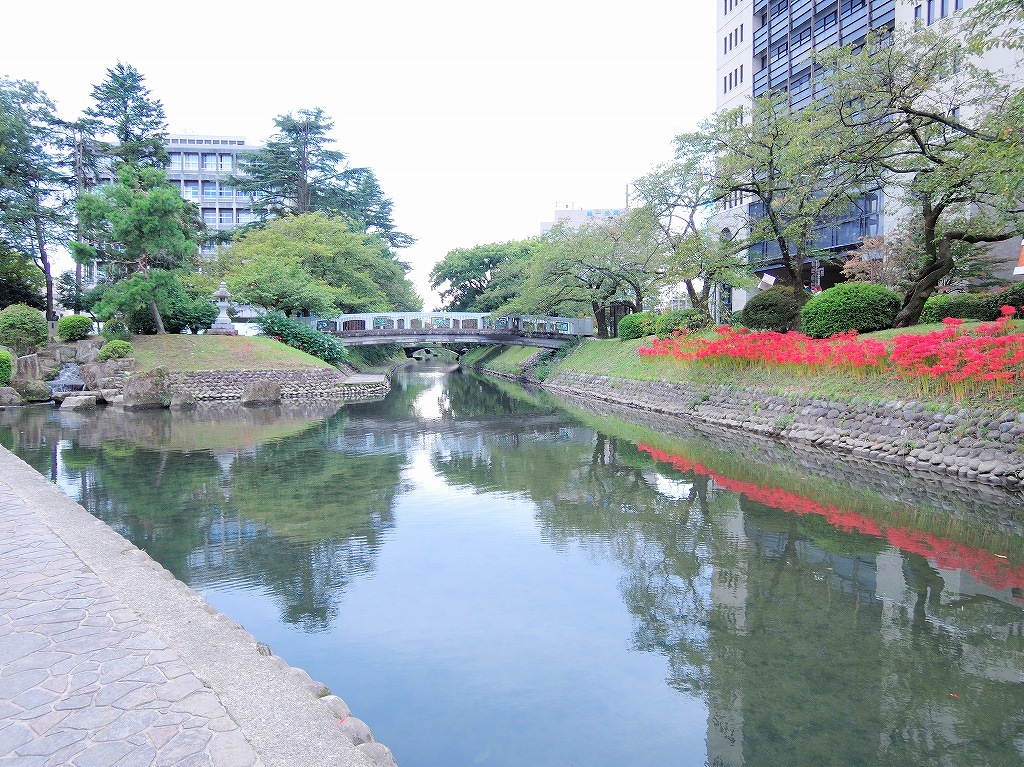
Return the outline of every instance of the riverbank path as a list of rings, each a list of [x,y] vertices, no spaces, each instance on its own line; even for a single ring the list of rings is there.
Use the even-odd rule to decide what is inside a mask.
[[[210,608],[203,600],[10,453],[0,447],[0,764],[22,767],[115,767],[170,766],[253,767],[307,764],[365,767],[374,764],[343,735],[338,716],[309,692],[309,675],[263,654],[252,636]]]

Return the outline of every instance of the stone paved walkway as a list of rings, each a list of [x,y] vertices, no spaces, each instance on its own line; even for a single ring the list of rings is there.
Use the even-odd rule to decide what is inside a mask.
[[[204,767],[395,767],[393,756],[345,704],[304,672],[267,653],[248,632],[209,606],[202,598],[5,449],[0,446],[0,767]]]
[[[0,765],[94,767],[148,765],[214,765],[218,767],[250,767],[261,762],[217,698],[140,618],[117,600],[110,589],[4,483],[0,482],[0,671]]]

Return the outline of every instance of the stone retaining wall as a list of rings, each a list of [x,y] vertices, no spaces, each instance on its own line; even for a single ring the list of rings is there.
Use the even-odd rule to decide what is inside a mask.
[[[267,381],[281,385],[281,399],[301,398],[306,399],[338,399],[351,400],[383,397],[390,389],[390,383],[385,376],[384,381],[345,385],[346,376],[334,369],[312,370],[248,370],[202,371],[183,373],[171,373],[167,379],[169,389],[189,392],[197,400],[240,400],[243,387],[249,383]]]
[[[884,401],[876,402],[856,397],[846,401],[830,400],[810,395],[777,395],[751,388],[703,387],[653,381],[636,381],[567,371],[544,383],[545,388],[714,425],[850,453],[867,460],[1014,489],[1024,488],[1024,412],[945,408],[922,402]]]

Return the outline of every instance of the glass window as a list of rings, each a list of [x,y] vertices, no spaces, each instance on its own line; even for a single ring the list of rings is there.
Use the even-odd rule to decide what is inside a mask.
[[[255,216],[250,210],[240,209],[237,215],[237,222],[239,225],[243,225],[251,223],[255,220]]]
[[[930,25],[935,21],[935,0],[927,0],[927,24]]]
[[[184,186],[183,197],[188,200],[198,200],[200,195],[199,190],[199,181],[185,181]]]
[[[169,160],[168,165],[168,169],[174,171],[180,171],[182,166],[182,157],[180,153],[174,152],[168,154]]]
[[[221,154],[219,157],[219,169],[222,171],[233,171],[233,157],[229,154]]]
[[[230,209],[221,209],[219,213],[219,223],[224,224],[234,224],[233,215],[233,211]]]
[[[217,170],[217,154],[204,154],[202,156],[202,170]]]
[[[184,170],[199,170],[199,155],[195,153],[186,153],[184,156]]]
[[[218,197],[217,182],[203,182],[203,199],[210,199]]]
[[[208,208],[204,208],[202,212],[204,224],[209,225],[215,225],[217,222],[217,213],[216,209]]]

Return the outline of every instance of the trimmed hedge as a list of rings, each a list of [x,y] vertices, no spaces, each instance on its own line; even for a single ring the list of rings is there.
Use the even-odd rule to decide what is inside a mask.
[[[1019,282],[1009,287],[987,293],[937,294],[930,297],[926,302],[920,318],[920,323],[936,323],[947,317],[988,321],[993,321],[1000,316],[1000,308],[1005,305],[1013,305],[1017,310],[1020,318],[1024,307],[1024,282]]]
[[[121,340],[113,340],[104,345],[99,352],[98,359],[101,363],[114,359],[120,359],[129,357],[134,355],[134,348],[129,342]]]
[[[617,327],[617,337],[622,340],[629,340],[638,339],[655,333],[656,316],[650,312],[639,312],[623,316],[619,321]]]
[[[130,341],[132,334],[126,322],[120,319],[110,319],[103,323],[103,327],[99,334],[106,340],[109,341],[119,340],[124,341]]]
[[[90,317],[83,315],[77,315],[73,314],[60,317],[57,324],[57,331],[60,338],[66,342],[72,342],[85,339],[92,333],[93,327],[93,322]]]
[[[669,311],[658,316],[655,325],[655,331],[658,336],[664,338],[675,332],[684,330],[697,331],[707,328],[710,324],[710,320],[706,315],[694,308]]]
[[[743,324],[751,329],[783,332],[794,326],[799,315],[799,307],[793,289],[784,285],[776,285],[757,294],[748,301],[742,311]]]
[[[48,325],[42,312],[24,304],[13,304],[0,311],[0,344],[12,348],[19,356],[29,354],[46,345],[48,341]]]
[[[11,354],[5,350],[0,350],[0,387],[4,387],[8,386],[13,375],[13,358]]]
[[[344,361],[346,357],[344,346],[332,336],[319,332],[313,328],[288,318],[282,312],[267,312],[256,321],[263,335],[270,336],[292,347],[306,352],[321,359],[330,364],[335,366]]]
[[[849,282],[836,285],[811,298],[801,310],[802,329],[805,333],[816,338],[825,338],[848,331],[867,332],[890,328],[901,305],[901,298],[894,292],[877,284],[862,282]]]

